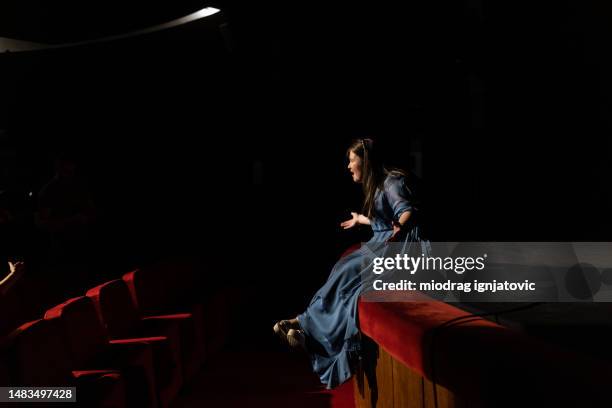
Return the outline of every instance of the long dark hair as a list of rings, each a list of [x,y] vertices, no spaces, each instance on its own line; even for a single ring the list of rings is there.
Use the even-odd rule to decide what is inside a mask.
[[[367,218],[372,218],[374,211],[375,196],[378,188],[382,189],[386,176],[391,173],[407,176],[406,172],[400,169],[387,169],[384,165],[379,150],[372,139],[367,138],[365,139],[357,139],[353,140],[346,153],[348,157],[351,152],[361,158],[362,164],[362,185],[364,194],[363,213]]]

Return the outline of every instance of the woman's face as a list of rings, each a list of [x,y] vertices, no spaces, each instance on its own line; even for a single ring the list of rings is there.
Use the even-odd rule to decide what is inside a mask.
[[[362,162],[361,158],[352,151],[349,154],[349,163],[347,167],[351,173],[354,182],[359,183],[362,181]]]

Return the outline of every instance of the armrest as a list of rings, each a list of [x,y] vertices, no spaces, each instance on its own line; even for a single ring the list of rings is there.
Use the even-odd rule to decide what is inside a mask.
[[[120,370],[102,369],[99,370],[73,370],[72,374],[75,380],[91,381],[95,381],[104,376],[111,378],[120,378]]]
[[[118,345],[129,345],[136,348],[139,345],[150,345],[153,357],[153,365],[156,379],[158,384],[162,386],[170,382],[173,375],[180,375],[181,368],[180,361],[180,345],[177,344],[179,337],[175,334],[174,336],[161,336],[143,337],[123,339],[115,339],[110,341],[110,344],[115,347]]]
[[[192,313],[176,313],[174,314],[155,315],[147,316],[143,317],[142,320],[161,320],[168,321],[183,320],[193,318],[193,317]]]

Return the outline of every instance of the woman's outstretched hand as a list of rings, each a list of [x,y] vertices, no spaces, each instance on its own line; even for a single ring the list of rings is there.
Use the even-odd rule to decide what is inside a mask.
[[[352,219],[343,222],[339,225],[344,229],[349,229],[354,227],[359,224],[359,214],[355,212],[351,212],[352,218]]]

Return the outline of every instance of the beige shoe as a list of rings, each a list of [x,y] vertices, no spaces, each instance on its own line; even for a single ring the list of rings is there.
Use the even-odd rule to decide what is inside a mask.
[[[290,329],[287,333],[286,337],[287,341],[291,347],[305,349],[305,335],[303,331],[303,330]]]
[[[274,325],[273,330],[276,336],[277,335],[283,342],[288,342],[287,337],[288,332],[291,328],[291,323],[287,320],[281,320]]]

